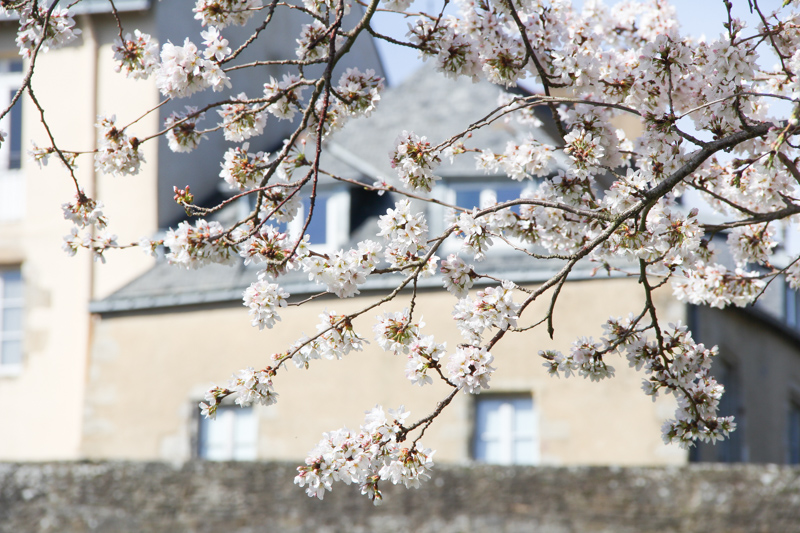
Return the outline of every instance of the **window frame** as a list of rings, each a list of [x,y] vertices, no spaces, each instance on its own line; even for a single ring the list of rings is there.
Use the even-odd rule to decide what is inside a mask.
[[[25,301],[24,280],[20,267],[0,267],[0,376],[16,376],[22,373],[25,358],[24,343],[24,330]],[[18,361],[13,363],[4,362],[3,345],[4,341],[18,341],[20,346],[20,356]],[[9,309],[18,309],[20,313],[20,326],[14,330],[6,331],[5,316]],[[17,274],[20,286],[20,296],[13,298],[7,297],[8,273]]]
[[[24,149],[22,145],[24,124],[22,101],[18,100],[13,110],[0,120],[0,129],[8,134],[6,138],[0,147],[0,222],[14,222],[23,218],[25,214],[25,181],[22,172],[24,156]],[[4,109],[8,106],[14,94],[20,87],[24,77],[24,66],[20,59],[0,59],[0,108]],[[12,145],[19,145],[18,165],[13,168],[10,167]],[[12,128],[12,120],[18,121],[17,126]]]
[[[334,252],[346,244],[350,236],[350,211],[351,207],[349,187],[337,187],[335,188],[322,188],[317,191],[315,202],[315,212],[314,217],[318,217],[318,209],[320,202],[324,202],[324,220],[325,242],[311,242],[310,247],[316,251],[323,252]],[[297,215],[287,226],[287,231],[294,239],[300,235],[306,220],[306,204],[310,196],[302,193],[301,207]]]
[[[473,419],[472,436],[470,446],[470,456],[473,462],[484,464],[515,465],[537,465],[541,463],[541,446],[539,422],[539,415],[535,399],[531,393],[486,393],[474,396],[473,409]],[[493,460],[481,455],[480,451],[481,443],[487,441],[481,436],[487,432],[481,428],[481,404],[486,405],[490,402],[500,402],[498,412],[505,406],[511,406],[515,410],[509,415],[506,407],[506,424],[509,418],[514,426],[506,437],[506,442],[502,443],[506,447],[505,457],[498,461]],[[529,402],[531,420],[532,424],[528,433],[521,431],[515,425],[519,411],[513,405],[521,400]],[[529,440],[531,446],[529,459],[520,459],[517,455],[517,444]],[[499,438],[502,442],[503,435]]]
[[[447,204],[458,205],[457,198],[460,191],[479,189],[479,203],[487,204],[492,197],[496,198],[500,191],[516,189],[521,194],[531,183],[513,181],[507,178],[490,178],[486,179],[449,179],[438,184],[433,188],[432,197]],[[447,212],[452,209],[432,203],[428,208],[428,223],[432,234],[440,233],[446,229]],[[451,236],[443,243],[442,251],[448,254],[457,252],[461,249],[460,241]],[[501,241],[495,239],[490,254],[512,250]],[[509,238],[510,242],[517,246],[525,246],[525,244],[513,238]],[[518,212],[519,207],[511,207]],[[481,205],[475,206],[481,209]]]
[[[202,416],[197,417],[196,434],[196,443],[193,447],[196,458],[206,461],[254,461],[258,459],[259,426],[257,413],[252,405],[245,407],[233,404],[222,404],[217,407],[216,419],[208,419]],[[224,455],[209,456],[208,449],[209,435],[208,430],[213,427],[228,432]],[[246,423],[251,425],[248,430],[252,439],[250,443],[246,440],[237,442],[237,422],[243,422],[245,415],[251,419]],[[230,427],[221,428],[223,424]]]

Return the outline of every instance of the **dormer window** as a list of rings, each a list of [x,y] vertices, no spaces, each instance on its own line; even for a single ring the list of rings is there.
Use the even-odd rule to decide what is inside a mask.
[[[486,207],[495,203],[500,203],[518,199],[523,189],[522,184],[516,184],[507,180],[502,181],[474,183],[454,184],[449,187],[453,190],[450,195],[454,204],[469,209],[477,207],[480,208]],[[514,210],[519,211],[516,206]]]
[[[305,232],[310,238],[309,242],[313,245],[324,245],[328,242],[327,229],[327,207],[329,195],[324,194],[317,196],[315,203],[314,215],[305,230]],[[305,223],[306,216],[310,209],[311,205],[310,198],[307,197],[302,199],[302,211],[298,219],[300,223],[298,226],[298,232]]]
[[[305,234],[309,235],[312,248],[320,252],[334,251],[340,248],[349,240],[350,226],[350,191],[345,187],[317,191],[312,219],[305,230]],[[298,236],[303,229],[310,206],[310,199],[308,195],[303,196],[300,211],[292,222],[288,225],[288,232],[294,237]]]
[[[518,199],[528,184],[514,182],[507,179],[494,179],[490,181],[483,180],[457,181],[453,180],[445,182],[434,189],[433,197],[445,203],[468,209],[488,207],[497,203],[502,203]],[[438,233],[446,229],[449,209],[439,205],[431,204],[429,208],[428,221],[431,233]],[[456,253],[459,247],[453,238],[447,240],[444,247],[446,253]],[[514,206],[510,209],[519,214],[519,206]],[[501,250],[503,246],[495,246],[492,250]]]

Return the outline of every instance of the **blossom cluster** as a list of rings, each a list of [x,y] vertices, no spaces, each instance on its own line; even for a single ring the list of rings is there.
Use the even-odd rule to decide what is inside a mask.
[[[94,225],[101,229],[105,228],[107,224],[107,220],[102,211],[103,207],[103,202],[98,202],[90,198],[81,191],[76,196],[75,202],[65,203],[61,205],[65,219],[70,220],[80,228]]]
[[[251,366],[233,375],[229,383],[229,388],[235,396],[235,403],[242,407],[246,407],[256,403],[266,406],[276,403],[278,394],[274,392],[273,384],[271,379],[274,374],[272,369],[268,369],[260,371],[255,371]]]
[[[466,295],[458,301],[453,312],[453,317],[457,322],[459,330],[466,341],[472,344],[479,344],[483,330],[494,327],[503,330],[516,326],[516,320],[520,305],[513,301],[513,292],[515,285],[509,281],[503,281],[499,287],[489,287],[478,291],[475,300]]]
[[[262,5],[262,0],[197,0],[194,10],[195,14],[195,19],[200,20],[203,26],[212,25],[221,29],[230,25],[244,25]]]
[[[420,190],[430,192],[433,185],[439,178],[433,174],[433,170],[441,163],[440,155],[431,148],[430,144],[425,137],[420,137],[411,132],[403,131],[401,135],[396,139],[394,149],[390,152],[391,164],[395,169],[403,184],[411,190]]]
[[[295,478],[295,483],[304,488],[309,496],[323,499],[325,492],[332,490],[333,483],[338,481],[347,485],[354,484],[376,505],[380,504],[383,497],[380,488],[380,481],[387,481],[396,484],[402,483],[408,488],[415,488],[430,477],[429,471],[433,468],[433,451],[423,448],[419,442],[403,448],[403,440],[405,436],[403,423],[410,413],[401,406],[396,410],[389,409],[387,416],[382,407],[377,406],[366,413],[364,424],[355,432],[344,428],[324,434],[323,438],[308,455],[305,466],[298,467],[298,474]]]
[[[402,268],[419,260],[427,251],[428,226],[422,212],[413,213],[410,201],[406,199],[397,202],[394,209],[389,208],[386,214],[381,216],[378,224],[380,231],[377,235],[384,238],[388,243],[384,251],[385,258],[393,268]],[[425,270],[430,273],[430,267]]]
[[[159,65],[159,50],[157,41],[147,34],[136,29],[133,36],[127,34],[124,39],[117,39],[113,46],[115,66],[115,72],[125,71],[126,76],[136,79],[145,79],[155,72]]]
[[[9,2],[10,6],[7,8],[3,6],[3,11],[9,10],[14,11],[18,9],[19,20],[20,24],[16,39],[16,43],[20,50],[20,55],[29,59],[38,45],[43,53],[61,47],[78,38],[81,33],[80,29],[75,28],[75,22],[68,8],[57,6],[51,10],[45,5],[40,5],[23,2],[13,3]]]
[[[544,365],[551,374],[569,376],[576,371],[582,376],[597,380],[613,376],[614,369],[605,362],[604,358],[610,354],[617,353],[627,357],[630,366],[642,371],[650,378],[643,380],[642,388],[647,395],[657,397],[662,389],[674,396],[678,404],[674,419],[666,421],[661,431],[665,443],[677,443],[684,447],[692,446],[696,440],[711,442],[722,439],[736,428],[732,417],[718,417],[717,413],[724,388],[710,374],[711,362],[717,352],[716,347],[709,349],[702,344],[695,343],[687,327],[678,323],[665,328],[660,339],[650,341],[639,326],[639,320],[631,315],[626,318],[611,318],[604,324],[605,336],[598,342],[590,338],[581,338],[574,343],[571,352],[566,356],[557,351],[540,351],[539,355],[546,359]]]
[[[236,103],[222,105],[218,112],[223,120],[222,125],[226,141],[240,142],[262,134],[266,125],[267,115],[262,105],[256,104]],[[247,102],[247,95],[241,92],[237,97],[233,98],[233,102]]]
[[[258,280],[250,285],[245,291],[243,297],[244,305],[249,308],[249,314],[253,317],[252,324],[260,329],[273,327],[276,321],[280,321],[280,317],[277,313],[278,308],[287,306],[287,300],[290,295],[277,284],[269,282],[261,274]]]
[[[117,235],[113,234],[106,230],[101,231],[95,235],[87,230],[82,237],[78,226],[72,226],[70,233],[63,238],[62,249],[70,256],[74,256],[81,247],[90,250],[94,261],[106,262],[104,252],[110,249],[118,248]]]
[[[201,132],[197,130],[197,123],[204,118],[204,113],[199,113],[197,108],[193,106],[185,106],[185,113],[173,112],[165,119],[165,128],[169,130],[166,135],[169,147],[173,152],[186,153],[196,149],[201,139],[205,136]]]
[[[276,371],[271,367],[258,371],[251,367],[235,372],[229,382],[229,388],[214,386],[205,393],[204,402],[198,403],[203,417],[215,420],[218,407],[225,398],[232,395],[236,396],[233,402],[241,407],[247,407],[255,403],[266,406],[276,403],[278,395],[274,390],[272,379]]]
[[[433,383],[432,377],[428,373],[429,369],[440,372],[441,366],[440,360],[446,355],[446,343],[437,343],[433,335],[422,335],[421,330],[425,324],[421,319],[415,323],[411,322],[410,310],[406,308],[401,312],[387,313],[377,317],[377,324],[373,327],[379,345],[383,350],[392,352],[397,355],[407,353],[406,377],[414,384],[421,386]]]
[[[450,381],[459,389],[470,394],[480,394],[481,390],[489,390],[489,383],[492,374],[496,369],[490,365],[495,360],[487,348],[462,345],[450,356],[447,366]]]
[[[318,316],[321,320],[317,327],[317,335],[310,339],[303,336],[291,349],[293,361],[297,367],[306,367],[310,360],[324,358],[330,360],[339,360],[352,351],[362,351],[364,343],[368,342],[356,332],[350,318],[346,315],[338,315],[333,311],[325,311]]]
[[[300,107],[304,87],[300,77],[292,74],[284,74],[280,82],[271,77],[269,82],[264,84],[264,97],[271,102],[266,109],[276,117],[283,120],[292,120]]]
[[[462,298],[467,295],[474,282],[474,275],[473,266],[466,263],[458,256],[454,254],[450,254],[446,260],[441,260],[440,269],[443,279],[445,289],[456,297]]]
[[[378,255],[382,247],[377,243],[368,240],[358,243],[358,248],[345,251],[340,250],[327,257],[316,255],[310,255],[304,258],[302,265],[303,270],[308,273],[309,280],[326,285],[328,292],[334,293],[341,298],[347,298],[359,294],[358,286],[366,282],[366,278],[376,267],[379,261]]]
[[[116,124],[116,116],[112,115],[111,117],[99,116],[97,124],[100,141],[95,157],[95,166],[98,171],[105,173],[117,175],[136,175],[145,159],[139,148],[140,144],[137,138],[128,136],[123,129],[119,129]]]
[[[548,144],[543,144],[530,137],[518,144],[509,141],[503,154],[495,154],[490,150],[483,150],[477,157],[477,166],[488,172],[496,173],[501,170],[512,179],[518,181],[533,177],[544,177],[549,175],[553,166],[555,147]]]
[[[339,105],[344,112],[352,116],[362,116],[369,117],[380,100],[379,92],[383,89],[383,80],[372,69],[368,69],[363,73],[356,68],[348,68],[342,75],[334,93],[339,100]]]
[[[477,261],[481,261],[485,258],[485,254],[493,244],[492,235],[492,219],[488,217],[477,217],[475,212],[461,212],[456,222],[456,234],[463,239],[462,246],[462,250],[472,254]]]
[[[160,56],[161,64],[156,73],[156,85],[164,96],[175,98],[183,98],[210,87],[216,92],[231,87],[231,83],[227,75],[221,68],[217,62],[200,56],[196,45],[186,38],[182,47],[168,42],[163,45]]]
[[[377,322],[373,328],[379,345],[384,351],[391,351],[396,354],[408,352],[410,344],[419,337],[420,329],[424,326],[424,322],[412,323],[409,310],[406,308],[401,312],[387,313],[377,317]]]
[[[242,190],[258,186],[266,173],[269,155],[263,152],[248,153],[249,143],[244,143],[240,146],[228,149],[225,153],[221,171],[219,176],[233,188]]]
[[[673,279],[673,288],[674,294],[678,299],[695,305],[704,304],[712,307],[723,308],[731,304],[742,307],[752,303],[765,288],[766,283],[757,272],[749,272],[737,267],[732,274],[724,265],[697,263],[692,270],[685,271],[685,277]]]
[[[164,240],[164,246],[169,249],[166,257],[170,263],[190,269],[196,269],[209,264],[214,263],[231,265],[235,263],[238,253],[236,246],[224,239],[224,230],[221,224],[216,221],[197,220],[194,226],[186,222],[181,222],[176,229],[167,230]]]
[[[244,259],[244,265],[252,263],[262,266],[266,275],[276,278],[291,269],[297,269],[301,259],[307,255],[306,241],[302,240],[297,243],[291,240],[289,236],[268,223],[255,231],[248,225],[238,228],[233,235],[234,239],[238,241],[244,237],[244,241],[239,244],[239,253]],[[294,257],[292,253],[296,243],[297,247]]]

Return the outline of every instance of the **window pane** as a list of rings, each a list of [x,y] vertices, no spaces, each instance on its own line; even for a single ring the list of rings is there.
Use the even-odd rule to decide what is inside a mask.
[[[716,374],[717,381],[724,386],[725,392],[720,400],[718,412],[719,416],[736,416],[737,430],[730,434],[728,438],[716,443],[717,460],[721,462],[740,462],[744,460],[744,438],[745,421],[741,386],[737,368],[723,361],[719,361],[719,365]]]
[[[800,295],[785,281],[784,290],[785,305],[784,314],[784,319],[789,326],[800,330]]]
[[[0,343],[0,365],[18,365],[22,363],[22,343],[18,340],[5,340]]]
[[[518,199],[522,192],[522,187],[504,187],[496,189],[496,195],[498,203],[506,202]]]
[[[504,187],[496,190],[496,195],[497,203],[502,203],[519,199],[522,192],[522,187]],[[520,211],[520,206],[514,206],[510,209],[518,214]]]
[[[324,244],[327,240],[326,228],[327,208],[327,198],[319,194],[315,200],[313,217],[308,226],[305,233],[309,235],[311,244]],[[309,213],[310,207],[310,199],[304,197],[303,202],[303,212],[305,217]],[[305,224],[305,220],[302,220],[301,225]]]
[[[517,440],[514,444],[514,464],[525,464],[527,465],[536,464],[537,460],[535,452],[534,442],[531,438],[526,440]]]
[[[480,207],[481,188],[456,188],[456,204],[460,207],[468,209],[472,209],[476,207]]]
[[[501,430],[501,423],[499,413],[499,408],[502,402],[496,399],[480,399],[477,403],[477,426],[481,434],[492,435],[498,434]]]
[[[788,427],[788,447],[787,462],[791,464],[800,464],[800,405],[793,403],[790,404]]]
[[[478,397],[476,401],[476,422],[473,455],[476,460],[496,464],[535,464],[538,460],[535,418],[532,399],[525,397]]]
[[[487,442],[483,443],[484,449],[484,454],[480,459],[485,462],[495,464],[507,464],[506,457],[502,445],[499,441],[495,441],[491,442]]]
[[[238,460],[254,460],[256,457],[256,439],[257,441],[256,420],[252,408],[236,408],[240,410],[236,414],[234,423],[233,442],[233,459]]]
[[[20,332],[22,329],[22,308],[6,308],[2,310],[2,324],[0,330],[5,333],[14,332]]]
[[[216,420],[200,419],[198,456],[204,459],[218,461],[237,460],[251,460],[256,459],[257,429],[255,416],[252,407],[225,406],[217,408]]]
[[[8,169],[17,169],[21,168],[22,147],[22,102],[21,98],[11,109],[9,113],[10,123],[9,122],[8,142],[10,147]],[[10,90],[9,103],[16,93],[16,90]]]
[[[13,299],[18,299],[22,298],[22,280],[20,271],[16,270],[17,271],[0,271],[0,285],[2,288],[2,294],[0,294],[0,299],[6,300]]]
[[[230,409],[226,408],[218,408],[215,420],[205,419],[201,419],[201,439],[200,456],[206,459],[219,461],[230,459],[231,454],[227,444],[232,431],[234,416]]]

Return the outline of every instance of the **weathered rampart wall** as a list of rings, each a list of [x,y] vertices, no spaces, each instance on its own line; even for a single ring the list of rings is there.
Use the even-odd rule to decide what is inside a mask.
[[[292,483],[293,465],[269,463],[188,463],[179,467],[161,463],[107,463],[74,463],[0,464],[0,533],[56,532],[239,533],[272,532],[476,532],[577,533],[592,532],[627,533],[800,532],[800,468],[747,465],[731,466],[694,466],[678,468],[625,468],[436,467],[434,478],[417,490],[386,487],[384,504],[376,508],[353,487],[338,486],[321,501],[309,498]]]

